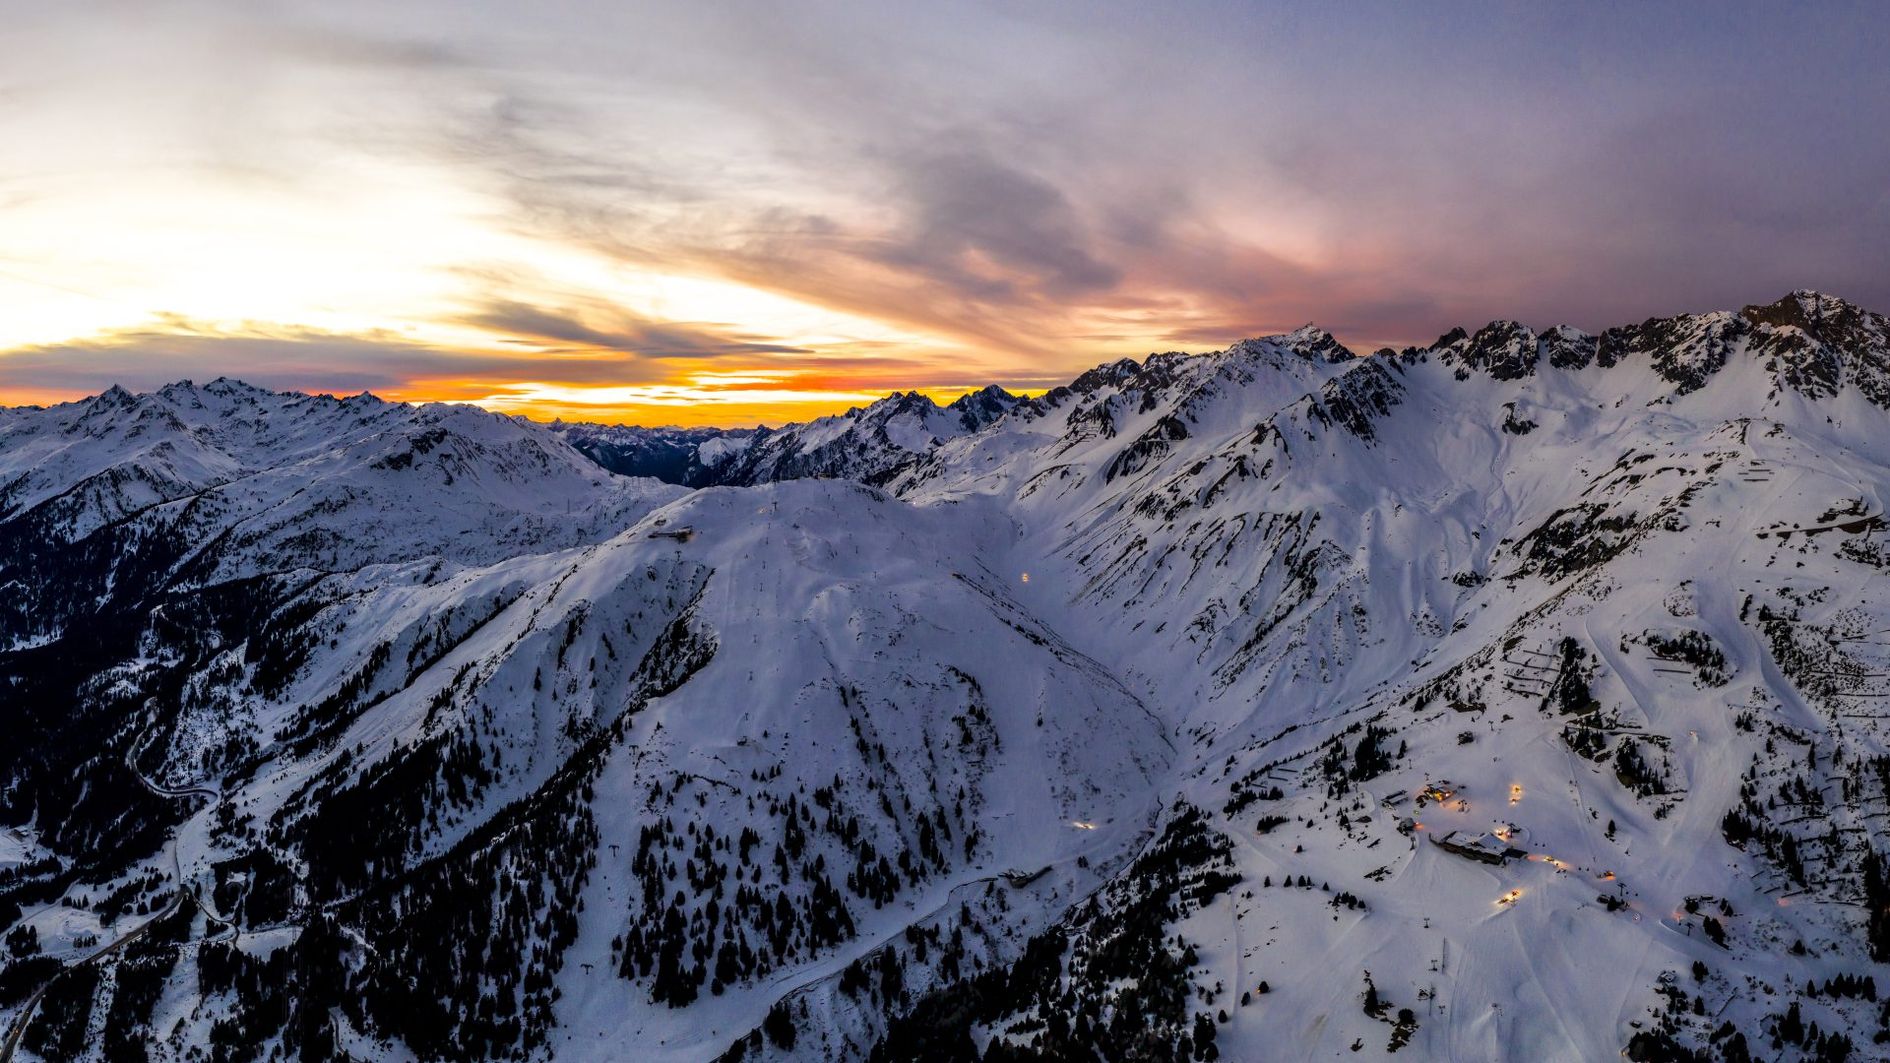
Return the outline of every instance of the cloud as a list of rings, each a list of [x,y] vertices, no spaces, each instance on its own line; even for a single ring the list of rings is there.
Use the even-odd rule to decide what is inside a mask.
[[[678,371],[663,359],[603,344],[547,349],[521,345],[516,351],[440,345],[389,332],[346,333],[259,324],[230,329],[168,316],[145,327],[112,331],[64,343],[34,346],[0,352],[0,389],[97,391],[115,382],[133,388],[157,386],[177,380],[236,376],[256,385],[298,390],[437,392],[442,388],[490,386],[493,381],[539,380],[589,385],[663,382]],[[546,329],[569,333],[580,327],[540,311]],[[672,340],[686,343],[692,336],[685,329],[672,329]],[[544,338],[513,331],[521,339]],[[529,323],[529,315],[520,309],[521,323]]]
[[[1118,158],[1087,158],[1070,144],[1080,120],[1070,113],[972,114],[948,84],[915,84],[884,65],[827,61],[831,43],[751,55],[767,33],[753,27],[749,35],[714,42],[738,56],[726,84],[681,81],[695,112],[756,134],[717,159],[692,158],[656,117],[624,110],[624,98],[554,103],[546,84],[529,76],[496,74],[432,143],[450,164],[482,169],[516,212],[515,226],[583,246],[630,267],[709,275],[922,332],[977,350],[991,364],[1073,367],[1154,342],[1225,342],[1262,327],[1289,327],[1313,316],[1380,337],[1434,326],[1389,319],[1388,306],[1435,315],[1441,301],[1408,278],[1346,265],[1305,265],[1228,229],[1225,175],[1192,172],[1190,166],[1150,167],[1143,147],[1126,141]],[[578,343],[621,346],[626,340],[586,322],[580,331],[545,331]],[[818,38],[817,20],[782,32]],[[642,104],[641,81],[618,87]],[[678,73],[658,61],[650,75]]]
[[[783,345],[737,343],[679,329],[657,330],[701,353],[693,357],[674,345],[659,356],[587,342],[551,349],[490,350],[447,347],[389,333],[345,334],[314,329],[253,326],[247,330],[223,330],[172,316],[144,328],[119,330],[69,342],[0,351],[0,402],[56,401],[94,393],[114,384],[146,391],[180,380],[204,381],[227,375],[266,388],[345,394],[363,391],[416,401],[481,401],[530,413],[529,404],[507,404],[508,395],[557,395],[556,409],[633,420],[685,397],[690,401],[741,409],[741,421],[769,420],[764,405],[832,413],[865,397],[906,389],[969,389],[984,384],[953,359],[869,344],[819,354]],[[583,326],[536,308],[494,306],[492,324],[531,325],[560,344],[585,339]],[[1044,386],[1020,377],[1005,381],[1015,387]],[[712,410],[696,419],[719,424]],[[526,330],[517,326],[508,332],[523,341]]]
[[[574,348],[613,351],[645,358],[713,358],[813,353],[806,348],[718,334],[712,327],[676,321],[656,321],[639,317],[617,307],[593,304],[587,312],[568,309],[554,310],[498,297],[459,318],[460,322],[518,339],[552,346],[567,344]],[[604,319],[602,328],[586,324],[585,317]]]
[[[902,196],[902,218],[894,234],[870,247],[868,256],[881,264],[913,273],[964,298],[980,302],[1014,303],[1022,293],[1060,299],[1078,298],[1109,290],[1122,280],[1122,269],[1096,258],[1086,224],[1058,186],[999,159],[967,137],[952,145],[925,148],[889,161]]]
[[[1806,284],[1890,306],[1890,141],[1880,136],[1890,72],[1873,45],[1890,26],[1880,5],[1828,5],[1815,20],[1761,5],[1723,4],[1714,17],[1638,4],[1599,20],[1533,4],[1455,16],[1391,5],[1213,7],[1155,20],[1131,3],[740,10],[714,5],[480,5],[477,19],[446,1],[284,3],[258,7],[194,4],[47,12],[24,32],[59,22],[61,47],[29,47],[0,90],[30,121],[0,148],[0,200],[32,208],[32,195],[132,171],[192,167],[236,181],[259,173],[320,198],[363,186],[362,172],[413,180],[481,239],[442,247],[452,291],[397,324],[444,326],[517,351],[448,350],[423,329],[374,333],[152,327],[0,357],[0,387],[176,365],[187,376],[243,370],[388,388],[418,380],[660,385],[693,373],[753,368],[831,387],[1052,380],[1109,357],[1176,345],[1200,348],[1316,320],[1356,348],[1426,341],[1449,327],[1504,316],[1595,328],[1656,313],[1739,305]],[[624,307],[621,278],[712,278],[826,312],[822,326],[789,329],[744,299],[727,314],[695,304],[670,321],[658,299]],[[587,269],[537,268],[560,255],[603,263]]]
[[[64,343],[27,347],[0,352],[0,391],[94,393],[115,383],[139,391],[186,379],[203,381],[226,375],[269,388],[343,393],[402,390],[416,380],[464,375],[470,366],[463,352],[440,349],[389,335],[346,335],[307,330],[285,330],[249,335],[178,330],[182,323],[170,322],[167,327],[119,331]],[[483,367],[503,373],[529,368],[529,358],[486,361]]]

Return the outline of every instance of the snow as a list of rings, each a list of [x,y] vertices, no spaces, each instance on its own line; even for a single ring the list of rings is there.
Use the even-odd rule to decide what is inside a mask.
[[[1430,350],[1340,358],[1317,329],[1102,369],[975,429],[916,394],[764,436],[705,440],[697,460],[747,482],[691,492],[604,475],[548,429],[464,409],[274,396],[225,381],[0,416],[0,523],[32,511],[75,542],[122,523],[216,540],[174,568],[179,589],[296,572],[295,622],[315,648],[277,690],[258,690],[239,646],[221,647],[175,696],[160,782],[211,786],[263,824],[317,817],[324,797],[437,736],[472,735],[504,752],[497,781],[459,803],[439,803],[409,861],[440,859],[596,750],[583,807],[600,836],[571,947],[556,963],[555,1058],[714,1059],[787,998],[806,1008],[800,1053],[854,1058],[886,1031],[887,1014],[838,984],[842,971],[972,912],[976,962],[1003,965],[1119,877],[1182,803],[1204,809],[1241,881],[1162,927],[1195,945],[1195,1009],[1215,1014],[1221,1059],[1386,1057],[1400,1008],[1416,1020],[1401,1058],[1603,1059],[1664,1022],[1688,1045],[1730,1020],[1753,1040],[1809,979],[1870,970],[1857,846],[1884,847],[1874,758],[1890,754],[1880,706],[1890,691],[1890,607],[1881,594],[1890,415],[1868,387],[1885,356],[1823,339],[1821,320],[1884,337],[1881,320],[1808,293],[1784,305],[1675,319],[1601,337],[1608,360],[1559,357],[1591,337],[1503,321]],[[962,805],[949,851],[880,905],[846,892],[854,933],[676,1008],[620,975],[620,938],[646,887],[632,861],[645,826],[782,837],[774,802],[829,791],[883,854],[913,850],[916,823]],[[1727,811],[1776,797],[1801,776],[1823,797],[1768,819],[1792,829],[1812,874],[1802,884],[1756,840],[1735,847],[1721,832]],[[178,827],[172,851],[182,879],[205,891],[239,842],[212,828],[213,802]],[[174,979],[159,1011],[174,1047],[207,1037],[208,1021]],[[1874,1005],[1805,998],[1807,1015],[1869,1041]],[[1786,355],[1810,345],[1840,352],[1839,388],[1791,376]],[[1652,651],[1648,643],[1694,633],[1723,657],[1712,669]],[[224,776],[217,755],[246,733],[260,737],[256,770]],[[809,849],[845,877],[847,849],[816,830]],[[1703,1018],[1666,1012],[1668,985],[1705,998]],[[342,1039],[372,1059],[408,1052],[352,1029]],[[1492,866],[1432,840],[1523,853]],[[1618,759],[1633,754],[1660,779],[1638,793]],[[309,708],[353,681],[359,694],[321,720]],[[259,950],[293,931],[248,926],[237,942]],[[946,977],[906,959],[914,999]],[[1348,775],[1380,728],[1386,764]],[[807,881],[789,876],[764,888],[804,905]],[[681,637],[704,655],[669,678]],[[974,1036],[1025,1039],[1007,1016]],[[125,684],[163,656],[156,633]],[[33,851],[4,833],[0,867]],[[1388,1017],[1362,1008],[1368,978]]]
[[[744,435],[739,437],[719,436],[703,441],[698,448],[698,459],[702,465],[712,467],[719,465],[744,451],[754,440],[754,435]]]
[[[0,829],[0,869],[27,862],[32,856],[33,848],[27,840],[14,829]]]

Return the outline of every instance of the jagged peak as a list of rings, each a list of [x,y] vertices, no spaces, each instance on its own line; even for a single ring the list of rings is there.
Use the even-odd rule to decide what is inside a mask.
[[[1458,325],[1442,335],[1429,346],[1429,350],[1436,351],[1457,346],[1468,341],[1469,337],[1469,331]]]
[[[952,401],[946,408],[959,415],[960,421],[965,429],[974,431],[989,424],[1018,406],[1023,400],[997,385],[993,384],[973,392],[969,392]]]
[[[948,405],[955,407],[969,404],[983,398],[989,398],[1015,401],[1017,397],[1002,387],[996,384],[988,384],[982,388],[963,394]]]
[[[273,397],[294,398],[301,397],[302,393],[277,391],[257,386],[235,377],[221,375],[206,383],[200,384],[190,378],[181,378],[139,395],[151,395],[167,398],[210,395],[225,397],[240,395],[259,397]],[[114,389],[124,391],[117,384]]]
[[[1675,395],[1683,395],[1699,389],[1726,364],[1733,351],[1742,347],[1754,327],[1744,315],[1718,309],[1709,312],[1648,319],[1637,325],[1618,326],[1607,330],[1598,337],[1596,363],[1605,369],[1635,357],[1648,357],[1657,374],[1676,385]]]
[[[1472,335],[1457,327],[1444,335],[1431,349],[1443,364],[1455,367],[1457,379],[1466,379],[1472,371],[1481,371],[1498,380],[1511,380],[1533,375],[1540,350],[1536,333],[1516,320],[1499,319],[1489,322]]]
[[[1550,366],[1559,369],[1582,369],[1594,360],[1597,348],[1597,337],[1581,329],[1568,325],[1555,325],[1539,333],[1537,339],[1539,361],[1545,356]]]
[[[1311,322],[1289,332],[1263,337],[1261,341],[1284,348],[1309,360],[1334,364],[1354,360],[1357,354],[1342,344],[1328,331]]]
[[[1505,336],[1526,335],[1533,337],[1536,333],[1520,322],[1513,319],[1494,319],[1477,331],[1476,336]]]
[[[284,393],[254,385],[242,380],[225,375],[217,378],[202,386],[201,391],[226,396],[240,395],[259,396],[276,396]],[[186,386],[190,383],[185,381]]]
[[[928,407],[935,409],[939,406],[929,397],[916,390],[902,392],[896,390],[865,406],[857,406],[849,407],[842,417],[850,419],[856,419],[878,415],[888,415],[918,406],[922,409]]]
[[[1768,304],[1754,304],[1743,307],[1738,316],[1757,326],[1794,327],[1815,335],[1825,324],[1851,328],[1865,319],[1879,317],[1841,298],[1811,289],[1798,289]]]
[[[1140,372],[1143,366],[1133,359],[1125,357],[1111,362],[1099,364],[1076,377],[1065,389],[1052,389],[1059,391],[1065,391],[1086,394],[1101,387],[1119,384]]]
[[[1763,306],[1775,307],[1793,304],[1806,309],[1818,307],[1846,307],[1857,310],[1856,305],[1841,297],[1812,288],[1800,288],[1787,293],[1772,303]]]
[[[1533,375],[1544,360],[1555,369],[1581,369],[1595,360],[1597,336],[1572,325],[1556,325],[1537,331],[1515,319],[1495,319],[1473,333],[1462,327],[1452,328],[1427,347],[1381,348],[1375,354],[1410,365],[1433,356],[1446,365],[1455,367],[1458,379],[1467,379],[1471,372],[1483,372],[1499,380],[1511,380]]]

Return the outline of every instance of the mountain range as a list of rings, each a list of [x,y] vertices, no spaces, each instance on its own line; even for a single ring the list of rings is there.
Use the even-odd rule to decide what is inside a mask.
[[[1890,1052],[1890,1007],[1873,980],[1890,956],[1890,597],[1883,594],[1890,476],[1890,320],[1826,294],[1799,290],[1774,303],[1587,332],[1499,321],[1422,346],[1357,355],[1314,326],[1213,351],[1108,362],[1031,398],[989,387],[944,406],[911,392],[805,424],[739,431],[535,423],[466,407],[270,392],[228,379],[0,412],[0,1014],[6,1059],[1299,1059],[1857,1059]]]

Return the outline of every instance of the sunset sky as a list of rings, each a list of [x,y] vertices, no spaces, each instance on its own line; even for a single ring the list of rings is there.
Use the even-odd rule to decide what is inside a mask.
[[[0,3],[0,404],[58,401],[103,389],[230,375],[269,387],[463,401],[544,418],[731,425],[802,419],[912,387],[943,397],[987,383],[1037,390],[1101,360],[1157,350],[1203,350],[1316,320],[1357,350],[1420,341],[1498,316],[1595,328],[1663,313],[1737,306],[1812,286],[1890,310],[1890,4],[1396,4],[384,2]]]

